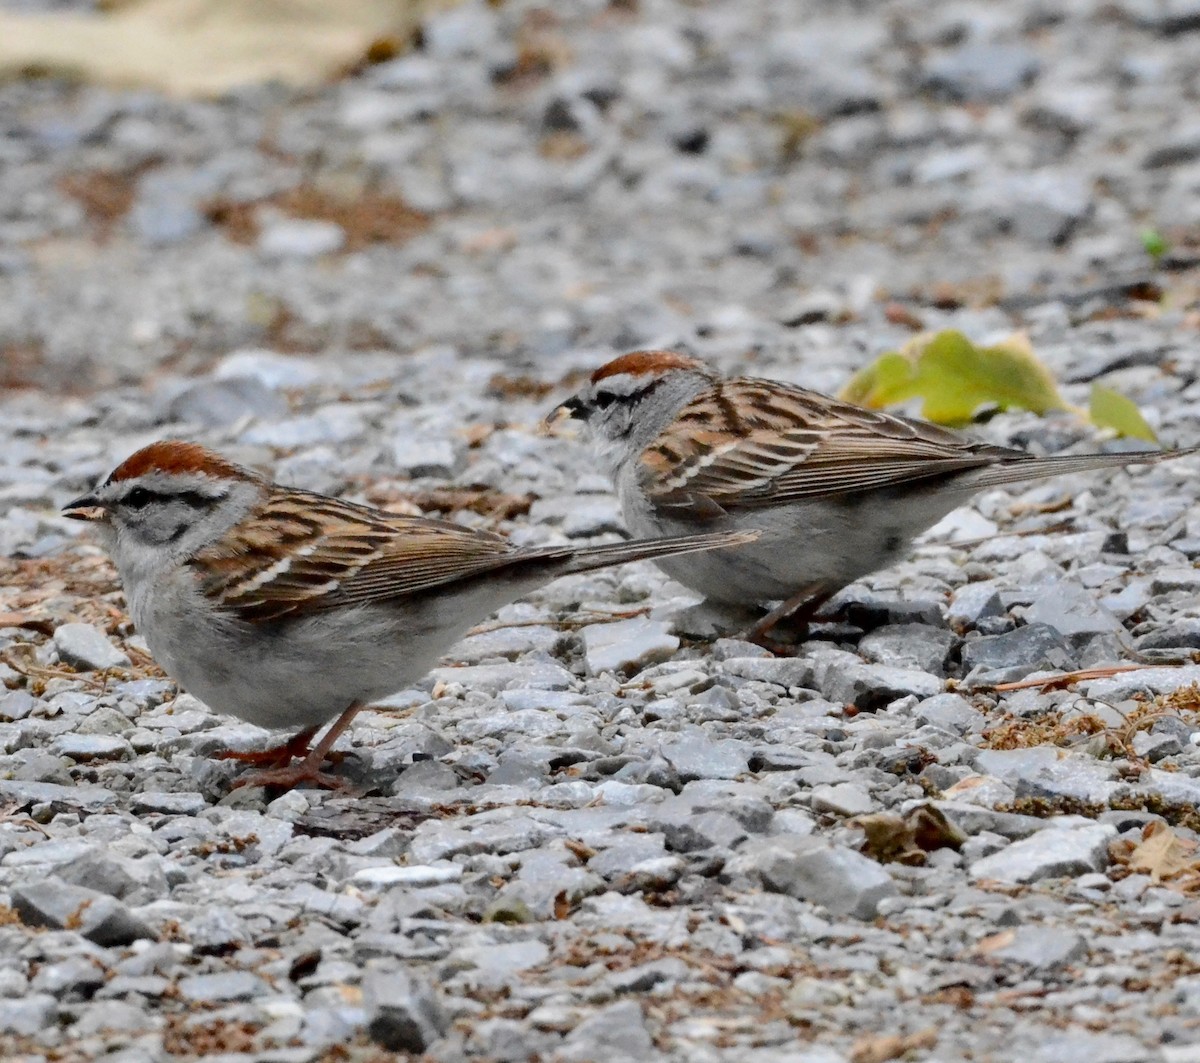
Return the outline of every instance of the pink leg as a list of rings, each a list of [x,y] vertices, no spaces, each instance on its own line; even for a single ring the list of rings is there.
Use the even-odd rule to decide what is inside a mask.
[[[820,609],[832,596],[833,592],[825,592],[816,587],[808,587],[779,604],[753,625],[742,637],[746,640],[761,646],[776,655],[788,655],[794,652],[794,648],[770,638],[769,633],[778,623],[788,618],[796,618],[804,631]]]
[[[297,763],[248,772],[234,782],[233,787],[258,786],[289,789],[308,781],[319,787],[329,789],[347,789],[349,784],[345,780],[323,773],[320,769],[333,746],[363,707],[361,703],[354,703],[345,710],[330,727],[321,740],[304,758]]]

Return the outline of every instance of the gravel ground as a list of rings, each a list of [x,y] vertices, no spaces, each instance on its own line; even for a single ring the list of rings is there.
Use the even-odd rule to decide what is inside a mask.
[[[588,2],[465,4],[427,24],[420,50],[309,94],[254,89],[208,104],[33,81],[0,89],[0,605],[0,1053],[6,1060],[138,1063],[190,1056],[302,1063],[425,1054],[430,1060],[869,1063],[891,1059],[1111,1063],[1200,1061],[1200,748],[1200,515],[1194,507],[1195,460],[987,493],[934,529],[909,560],[848,590],[845,617],[790,659],[765,657],[648,564],[562,581],[484,624],[430,677],[356,720],[340,768],[366,796],[228,790],[236,768],[207,754],[272,737],[178,693],[150,662],[103,554],[55,510],[140,443],[172,434],[201,439],[302,486],[501,528],[530,543],[618,530],[616,502],[580,444],[538,436],[536,420],[589,366],[632,346],[680,344],[722,366],[834,389],[873,355],[924,328],[957,327],[984,341],[1023,328],[1077,403],[1097,378],[1135,398],[1168,446],[1200,442],[1196,346],[1200,249],[1199,5],[1192,0],[847,4]],[[1093,435],[1076,418],[1012,415],[978,426],[984,437],[1059,450]],[[1139,233],[1163,230],[1171,248],[1152,260]],[[1057,683],[1022,685],[1029,675],[1084,670]]]

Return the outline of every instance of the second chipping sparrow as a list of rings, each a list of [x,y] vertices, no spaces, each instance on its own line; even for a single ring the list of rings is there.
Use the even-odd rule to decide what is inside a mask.
[[[598,368],[584,387],[549,415],[547,424],[567,416],[582,420],[615,484],[627,525],[636,536],[755,527],[763,532],[758,542],[742,549],[658,560],[664,572],[716,602],[742,606],[779,602],[749,632],[761,642],[776,623],[792,614],[811,618],[824,602],[854,579],[901,559],[913,539],[981,489],[1063,473],[1161,461],[1198,450],[1040,455],[978,441],[923,421],[862,408],[787,383],[745,377],[725,379],[699,361],[674,351],[648,350],[623,355]]]
[[[196,444],[164,440],[138,450],[91,492],[67,505],[65,515],[95,523],[116,563],[134,623],[164,671],[217,712],[232,714],[264,727],[297,729],[294,739],[266,753],[234,756],[275,767],[244,776],[237,784],[289,786],[302,781],[335,784],[319,770],[328,751],[362,706],[405,687],[428,671],[452,644],[489,613],[560,576],[632,561],[754,541],[752,531],[721,531],[590,546],[568,545],[515,549],[503,536],[423,517],[403,516],[277,484]],[[336,717],[332,727],[311,751],[310,741],[320,727]]]

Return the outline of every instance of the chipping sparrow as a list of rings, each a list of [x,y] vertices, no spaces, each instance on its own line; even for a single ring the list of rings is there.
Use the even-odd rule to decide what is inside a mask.
[[[741,549],[657,561],[667,574],[718,602],[743,606],[780,602],[749,633],[761,642],[776,622],[791,614],[811,618],[826,600],[847,584],[902,557],[912,540],[980,489],[1067,472],[1160,461],[1200,449],[1041,456],[980,442],[922,421],[861,408],[782,382],[744,377],[724,379],[702,363],[674,351],[650,350],[621,355],[595,371],[586,386],[546,417],[547,426],[568,415],[583,421],[614,482],[628,527],[637,536],[757,527],[763,534],[757,544]]]
[[[184,688],[216,710],[271,728],[303,728],[290,742],[264,753],[233,756],[277,767],[245,776],[238,784],[291,785],[304,780],[333,785],[319,770],[326,754],[362,706],[405,687],[430,669],[450,646],[489,613],[557,577],[630,561],[753,541],[754,532],[722,532],[592,546],[563,545],[517,550],[503,536],[437,520],[399,515],[276,484],[196,444],[162,440],[137,451],[95,489],[66,506],[65,515],[95,523],[116,563],[134,621],[158,663]],[[320,726],[336,716],[336,722],[310,753],[309,742]]]

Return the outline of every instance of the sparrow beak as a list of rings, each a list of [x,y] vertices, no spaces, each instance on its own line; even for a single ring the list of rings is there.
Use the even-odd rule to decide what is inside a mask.
[[[63,510],[63,515],[69,518],[89,522],[101,522],[108,519],[108,510],[91,495],[83,495],[66,505]]]
[[[587,413],[583,402],[576,396],[572,396],[552,410],[541,422],[539,435],[558,435],[566,423],[574,419],[581,420],[587,420]]]

